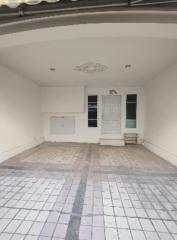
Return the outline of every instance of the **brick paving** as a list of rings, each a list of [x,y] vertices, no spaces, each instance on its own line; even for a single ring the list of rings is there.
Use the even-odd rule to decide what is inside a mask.
[[[4,162],[0,166],[0,240],[119,240],[177,240],[177,169],[157,156],[147,150],[142,146],[113,147],[90,144],[80,144],[66,143],[56,144],[46,143],[38,147],[17,156]]]

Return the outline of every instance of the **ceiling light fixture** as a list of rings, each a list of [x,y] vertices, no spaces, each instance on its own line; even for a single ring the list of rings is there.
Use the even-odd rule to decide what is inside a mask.
[[[51,66],[50,71],[55,71],[57,69],[53,67],[52,68]]]
[[[125,68],[131,68],[131,64],[127,64],[126,63]]]

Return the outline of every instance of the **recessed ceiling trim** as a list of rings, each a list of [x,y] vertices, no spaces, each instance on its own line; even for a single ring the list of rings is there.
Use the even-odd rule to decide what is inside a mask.
[[[101,23],[99,24],[83,24],[71,26],[67,26],[57,27],[42,29],[20,32],[13,34],[9,34],[0,36],[0,49],[15,46],[52,41],[60,40],[88,38],[110,38],[117,37],[122,38],[126,37],[131,38],[142,38],[165,39],[177,39],[177,24],[161,24],[143,23],[139,24],[135,23]]]

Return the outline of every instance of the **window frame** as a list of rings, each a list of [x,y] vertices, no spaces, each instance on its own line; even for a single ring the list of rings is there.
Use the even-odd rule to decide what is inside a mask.
[[[126,94],[125,107],[126,105],[125,118],[125,125],[126,129],[137,129],[137,116],[138,102],[138,94],[136,93],[134,94]],[[135,119],[131,119],[127,118],[127,105],[130,104],[136,104],[136,112],[135,110],[136,118]],[[135,120],[135,127],[128,127],[127,124],[127,120]],[[136,97],[136,101],[127,101],[127,97],[130,95],[135,95]]]
[[[92,95],[87,95],[87,127],[90,128],[97,128],[98,126],[98,95],[94,94],[90,94]],[[95,103],[96,107],[96,118],[89,118],[89,103],[91,103]],[[89,126],[89,121],[95,121],[96,122],[96,126]],[[92,102],[91,101],[89,102],[89,97],[96,97],[96,102],[92,101]]]

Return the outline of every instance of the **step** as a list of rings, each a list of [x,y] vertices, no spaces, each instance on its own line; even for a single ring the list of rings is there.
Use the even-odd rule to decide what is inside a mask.
[[[125,132],[124,137],[125,144],[137,144],[138,142],[138,134],[134,133],[126,133]]]
[[[125,144],[124,139],[109,138],[100,138],[100,145],[111,146],[124,146]]]

